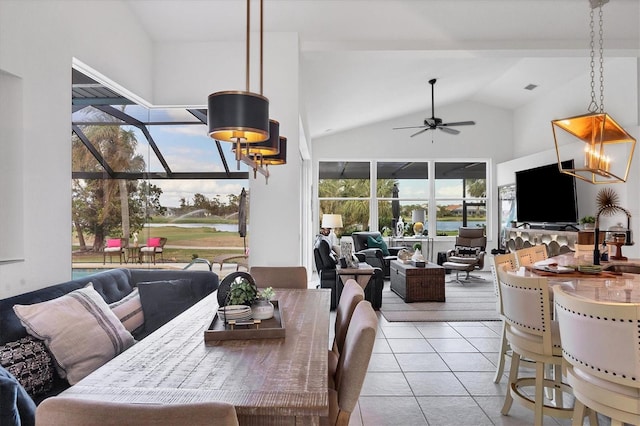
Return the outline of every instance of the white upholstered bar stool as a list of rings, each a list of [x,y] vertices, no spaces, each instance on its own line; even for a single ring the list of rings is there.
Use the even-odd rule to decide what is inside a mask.
[[[235,408],[232,404],[221,402],[198,403],[188,404],[144,404],[105,402],[57,396],[46,399],[36,408],[36,426],[83,426],[90,425],[113,426],[171,426],[180,425],[201,426],[214,424],[220,426],[239,426],[238,420]]]
[[[518,266],[530,266],[534,264],[539,261],[546,260],[548,257],[548,253],[546,245],[542,244],[521,249],[516,251]]]
[[[556,285],[555,305],[562,341],[563,357],[565,361],[567,382],[572,386],[576,401],[573,425],[582,425],[585,408],[610,417],[612,426],[620,426],[624,423],[640,426],[640,304],[628,303],[607,303],[588,300],[569,294]]]
[[[549,292],[547,279],[543,277],[526,277],[507,272],[504,266],[497,269],[501,292],[506,336],[512,351],[512,358],[509,379],[509,387],[502,410],[502,415],[507,415],[514,400],[525,407],[534,411],[534,425],[543,425],[543,415],[561,418],[572,418],[573,408],[564,407],[561,392],[571,393],[571,387],[561,382],[561,374],[562,354],[560,344],[560,337],[556,322],[550,319]],[[535,377],[518,377],[521,356],[535,363]],[[553,388],[555,405],[544,402],[544,388]],[[545,365],[554,365],[555,379],[544,378]],[[524,388],[534,387],[534,399],[529,398],[525,393]]]
[[[496,270],[496,268],[503,266],[509,271],[513,271],[517,270],[517,261],[514,253],[506,253],[508,254],[494,255],[492,260],[491,271],[493,279],[497,304],[496,308],[502,322],[499,357],[493,383],[499,383],[504,373],[505,359],[506,356],[510,356],[510,347],[506,338],[505,325],[503,315],[502,300],[499,282]]]

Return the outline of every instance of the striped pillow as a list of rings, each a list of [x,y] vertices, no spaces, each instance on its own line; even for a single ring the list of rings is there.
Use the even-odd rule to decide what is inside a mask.
[[[110,304],[109,307],[122,323],[127,330],[132,333],[143,326],[144,322],[144,315],[140,299],[138,288],[134,288],[132,292],[120,300]]]
[[[135,343],[133,338],[100,295],[94,289],[91,282],[85,288],[79,289],[55,299],[31,305],[14,305],[13,309],[29,334],[43,341],[53,355],[58,373],[61,377],[66,378],[72,386],[87,375]]]

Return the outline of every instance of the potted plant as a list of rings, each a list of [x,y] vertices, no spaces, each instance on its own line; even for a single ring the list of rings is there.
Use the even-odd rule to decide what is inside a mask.
[[[274,307],[270,300],[272,299],[275,294],[272,287],[267,287],[259,292],[256,297],[251,306],[252,314],[253,319],[263,320],[272,318],[274,311]]]
[[[237,277],[231,285],[227,297],[228,301],[227,305],[244,305],[251,306],[258,294],[256,286],[244,277]]]
[[[593,229],[595,225],[595,217],[591,216],[585,216],[580,219],[580,224],[583,225],[584,230],[585,229]]]

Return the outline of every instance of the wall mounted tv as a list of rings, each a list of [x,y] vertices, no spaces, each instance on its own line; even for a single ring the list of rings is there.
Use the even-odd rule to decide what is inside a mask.
[[[518,222],[541,223],[555,223],[572,224],[578,222],[578,215],[575,177],[560,172],[557,163],[516,172],[516,198],[517,218]],[[573,168],[575,163],[572,159],[562,162],[563,168]]]

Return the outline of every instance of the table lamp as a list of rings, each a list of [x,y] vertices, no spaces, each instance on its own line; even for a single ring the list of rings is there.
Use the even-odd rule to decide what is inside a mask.
[[[322,219],[321,227],[325,228],[330,230],[329,237],[332,246],[339,246],[338,236],[334,233],[334,228],[342,228],[343,224],[342,222],[342,218],[340,214],[323,214]]]
[[[424,224],[426,215],[425,214],[425,210],[413,210],[412,213],[413,231],[416,236],[422,235],[424,228]]]

